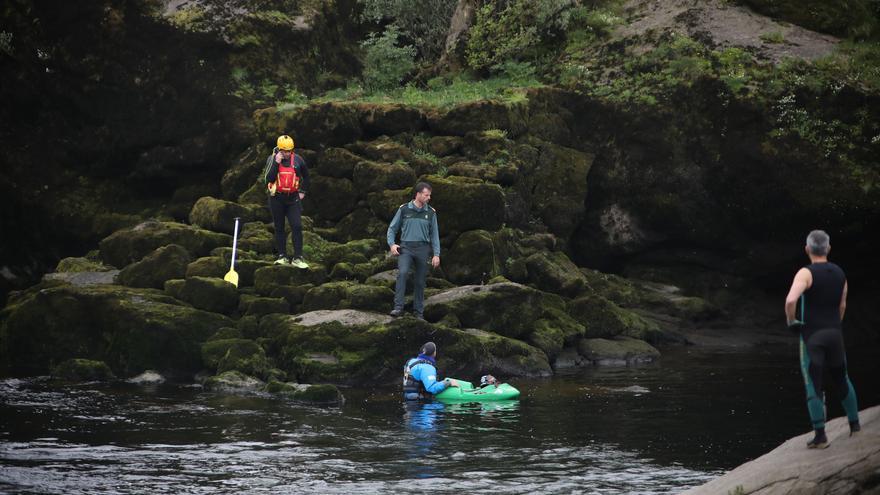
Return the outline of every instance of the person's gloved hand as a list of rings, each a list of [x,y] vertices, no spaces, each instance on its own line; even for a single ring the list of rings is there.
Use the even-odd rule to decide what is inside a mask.
[[[276,192],[277,188],[277,186],[275,182],[268,184],[268,190],[271,196],[274,196]]]
[[[788,322],[788,328],[792,333],[796,334],[800,334],[802,329],[804,326],[804,322],[796,319]]]

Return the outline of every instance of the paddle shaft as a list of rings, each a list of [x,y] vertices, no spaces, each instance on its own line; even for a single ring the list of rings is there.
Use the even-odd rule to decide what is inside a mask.
[[[231,260],[231,264],[230,271],[234,270],[235,261],[237,245],[237,236],[239,225],[239,219],[237,216],[235,219],[234,231],[233,246],[233,250]]]

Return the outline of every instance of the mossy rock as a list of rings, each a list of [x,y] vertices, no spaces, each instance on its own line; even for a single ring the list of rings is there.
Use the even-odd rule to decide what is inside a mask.
[[[345,243],[353,240],[364,239],[378,239],[383,237],[387,231],[388,223],[383,222],[374,215],[368,208],[360,206],[337,222],[333,228],[317,228],[314,230],[324,238],[339,243]]]
[[[513,338],[524,338],[531,332],[536,321],[545,315],[545,306],[564,304],[554,300],[534,289],[515,283],[500,283],[502,284],[464,286],[448,290],[426,299],[424,314],[429,321],[438,321],[451,313],[455,314],[462,326],[490,330],[500,335]]]
[[[400,206],[407,203],[414,198],[412,188],[414,184],[406,189],[390,190],[367,194],[367,201],[371,212],[383,222],[385,223],[386,228],[393,218]]]
[[[185,248],[191,256],[198,257],[206,255],[213,249],[220,246],[231,245],[232,241],[231,236],[173,222],[146,221],[134,227],[118,231],[100,241],[100,248],[101,256],[104,262],[117,267],[123,267],[140,260],[145,256],[160,247],[172,244],[177,244]]]
[[[371,263],[360,263],[354,264],[346,262],[341,262],[334,265],[330,274],[330,279],[336,281],[341,281],[346,280],[362,282],[372,275],[374,265]]]
[[[230,370],[208,378],[204,383],[206,389],[218,392],[233,393],[255,393],[264,390],[266,385],[263,381],[235,370]]]
[[[187,278],[196,276],[222,278],[230,267],[218,256],[208,256],[196,259],[187,265],[184,277],[179,278]]]
[[[250,222],[244,224],[238,240],[238,249],[244,252],[250,251],[265,254],[270,254],[274,252],[275,241],[273,232],[268,225],[260,222]],[[227,258],[226,263],[229,263]]]
[[[350,180],[353,176],[354,168],[357,163],[363,160],[363,157],[357,155],[343,148],[330,147],[324,150],[319,162],[316,172],[322,176],[340,179],[345,178]]]
[[[254,113],[254,122],[258,136],[264,142],[275,142],[278,136],[286,133],[294,137],[296,146],[338,146],[358,140],[363,134],[360,122],[360,113],[356,106],[336,102],[315,104],[293,109],[270,108],[258,110]]]
[[[619,336],[626,336],[648,341],[662,337],[662,333],[657,324],[644,318],[631,310],[622,308],[605,298],[597,295],[589,295],[571,301],[568,305],[568,313],[586,328],[586,337],[593,338],[609,338]]]
[[[594,364],[601,365],[624,365],[656,361],[660,356],[660,352],[655,348],[642,340],[625,337],[616,337],[612,339],[595,338],[582,340],[578,346],[578,353]]]
[[[165,294],[176,299],[181,300],[181,294],[183,289],[185,285],[185,279],[173,279],[165,282],[163,289]]]
[[[551,232],[562,238],[569,238],[584,218],[585,210],[584,202],[587,194],[587,178],[595,158],[592,154],[548,143],[542,142],[537,145],[539,152],[537,167],[532,177],[531,203],[534,210]]]
[[[364,160],[358,163],[355,167],[353,175],[354,188],[364,197],[371,192],[379,192],[413,187],[416,182],[415,174],[410,167],[400,162],[390,163]]]
[[[445,157],[460,152],[462,145],[462,138],[455,136],[433,136],[428,140],[427,149],[428,152],[438,157]]]
[[[411,106],[398,104],[366,104],[360,106],[360,121],[363,128],[367,133],[375,135],[394,135],[406,132],[418,132],[426,126],[426,117],[420,109]]]
[[[406,145],[386,136],[381,136],[372,141],[360,141],[347,145],[346,148],[373,161],[392,163],[411,163],[414,159],[414,155],[411,149]]]
[[[496,101],[482,100],[462,104],[447,110],[432,112],[428,114],[428,127],[436,134],[458,136],[464,136],[469,133],[495,129],[505,131],[510,138],[514,139],[527,132],[528,110],[525,104],[519,103],[509,103]]]
[[[251,339],[227,339],[225,340],[211,340],[202,345],[202,359],[206,367],[214,370],[218,373],[223,373],[227,371],[238,371],[244,374],[257,377],[265,380],[272,366],[266,356],[264,349]]]
[[[481,230],[494,231],[500,228],[506,219],[504,195],[502,188],[496,184],[488,184],[476,179],[452,176],[448,177],[441,177],[432,175],[420,178],[432,185],[432,191],[431,206],[435,208],[441,235],[446,235],[473,230]]]
[[[358,239],[339,245],[331,245],[325,251],[323,261],[329,265],[333,265],[340,262],[359,263],[366,263],[370,259],[385,252],[385,250],[378,240],[374,239]]]
[[[501,273],[501,262],[496,255],[492,234],[484,230],[476,230],[462,233],[457,239],[444,257],[443,264],[445,273],[451,282],[462,285],[483,283]]]
[[[247,296],[249,297],[241,296],[239,312],[246,315],[254,315],[259,316],[267,314],[278,313],[288,314],[290,311],[290,305],[287,300],[282,297],[277,297],[271,298],[267,297]]]
[[[75,359],[68,359],[52,369],[52,377],[58,379],[70,382],[110,381],[116,379],[116,377],[108,365],[103,361],[73,358]]]
[[[282,382],[275,380],[268,382],[266,388],[266,392],[283,396],[298,401],[322,405],[341,405],[344,401],[344,397],[337,387],[331,384],[321,384],[313,385]]]
[[[238,328],[232,327],[224,327],[217,330],[212,336],[207,339],[208,342],[216,340],[238,339],[243,338],[242,332]]]
[[[273,265],[257,269],[254,273],[254,287],[258,295],[270,296],[276,288],[286,286],[300,286],[308,284],[316,285],[320,285],[327,280],[327,276],[326,271],[323,266],[313,264],[307,269],[302,269],[287,265]]]
[[[84,257],[68,257],[60,260],[56,266],[55,272],[62,273],[104,272],[113,270],[113,268],[105,265],[99,261],[94,261]]]
[[[223,198],[229,200],[235,199],[255,183],[259,178],[263,171],[263,167],[266,159],[271,152],[267,146],[261,143],[249,147],[236,158],[232,166],[227,169],[221,180],[221,186]]]
[[[302,303],[306,293],[314,287],[312,283],[299,286],[279,286],[273,289],[270,295],[272,298],[281,297],[287,301],[291,310],[299,307]]]
[[[304,297],[301,309],[303,311],[312,311],[320,309],[340,309],[345,307],[344,303],[347,298],[347,290],[353,284],[350,282],[330,282],[315,287],[309,290]]]
[[[182,374],[193,373],[201,369],[201,344],[220,328],[233,326],[230,319],[221,315],[195,309],[154,289],[137,289],[118,286],[85,286],[60,285],[55,287],[44,287],[29,291],[12,300],[2,313],[0,359],[11,376],[33,376],[47,373],[55,365],[72,358],[103,360],[119,376],[133,376],[148,370],[156,370],[166,374]]]
[[[273,262],[257,260],[244,259],[242,260],[236,260],[235,269],[239,276],[239,287],[253,287],[255,282],[255,272],[262,268],[273,266]],[[227,265],[227,270],[229,266]]]
[[[190,256],[187,250],[181,246],[174,244],[156,249],[141,260],[123,268],[116,277],[116,281],[122,285],[133,287],[162,289],[166,280],[183,278],[187,272],[190,261]]]
[[[431,325],[423,321],[407,318],[392,321],[383,315],[350,310],[308,312],[297,317],[266,316],[260,322],[261,328],[274,328],[279,335],[284,335],[279,363],[284,363],[289,375],[303,382],[327,382],[349,384],[392,382],[399,380],[399,368],[407,358],[413,357],[423,343],[431,339],[438,345],[441,358],[441,367],[447,375],[477,374],[497,370],[503,365],[505,374],[521,376],[541,376],[549,374],[549,364],[544,353],[526,344],[488,333],[479,337],[464,331]]]
[[[303,207],[310,212],[315,212],[317,218],[326,220],[337,221],[352,212],[356,208],[358,197],[363,191],[358,190],[352,180],[345,178],[337,178],[315,175],[311,180],[310,190],[303,203]]]
[[[571,297],[575,296],[584,291],[588,288],[587,281],[576,265],[563,252],[538,252],[525,259],[529,282],[535,285],[538,289]]]
[[[189,215],[189,220],[192,225],[216,232],[220,232],[232,235],[235,227],[235,218],[240,218],[240,225],[246,222],[261,221],[271,221],[271,216],[267,207],[249,204],[244,205],[224,200],[206,196],[201,198],[195,203]]]
[[[251,186],[238,196],[236,203],[243,205],[248,205],[259,206],[268,204],[268,194],[266,185],[262,180],[258,180],[251,185]]]
[[[200,277],[196,276],[185,279],[183,286],[179,293],[179,299],[188,302],[196,308],[215,313],[230,314],[237,309],[239,300],[238,290],[234,285],[219,278]]]

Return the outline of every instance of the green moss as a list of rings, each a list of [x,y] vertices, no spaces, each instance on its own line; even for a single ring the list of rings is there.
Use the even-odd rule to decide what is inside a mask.
[[[115,376],[109,367],[106,362],[86,359],[68,359],[52,369],[52,377],[71,382],[98,381],[102,381],[115,380]]]

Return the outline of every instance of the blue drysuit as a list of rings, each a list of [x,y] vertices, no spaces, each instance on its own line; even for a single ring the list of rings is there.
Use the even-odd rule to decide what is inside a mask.
[[[406,400],[417,400],[423,396],[425,392],[432,395],[439,393],[447,388],[447,384],[442,380],[438,381],[434,358],[421,354],[418,357],[408,360],[404,368],[404,395]],[[405,370],[409,370],[408,375]]]

